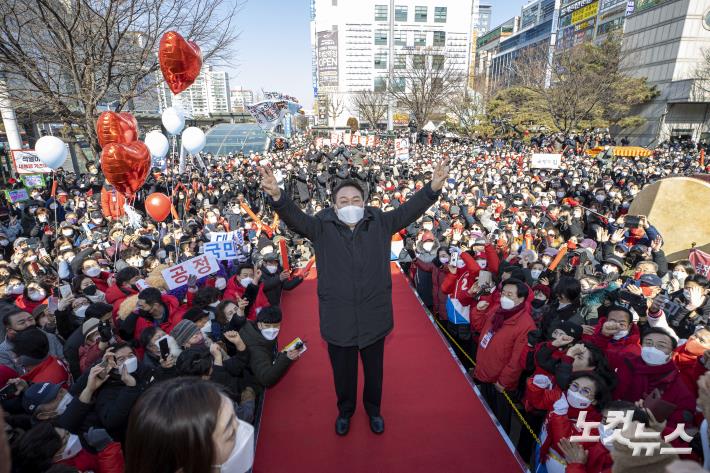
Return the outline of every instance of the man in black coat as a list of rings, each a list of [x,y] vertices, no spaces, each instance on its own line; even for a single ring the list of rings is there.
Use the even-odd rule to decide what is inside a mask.
[[[333,191],[334,207],[326,208],[314,216],[308,216],[280,190],[271,169],[260,169],[263,189],[273,200],[273,207],[289,228],[309,239],[313,243],[318,264],[318,290],[321,335],[328,343],[338,403],[339,415],[336,421],[336,434],[345,435],[349,429],[349,420],[355,411],[357,386],[358,352],[362,359],[365,378],[363,400],[372,431],[378,434],[384,432],[384,422],[380,414],[382,387],[384,340],[393,327],[390,262],[390,248],[392,235],[413,222],[435,203],[448,175],[448,161],[444,161],[437,166],[431,182],[395,210],[388,212],[373,207],[365,206],[364,191],[357,182],[350,180],[342,181]]]

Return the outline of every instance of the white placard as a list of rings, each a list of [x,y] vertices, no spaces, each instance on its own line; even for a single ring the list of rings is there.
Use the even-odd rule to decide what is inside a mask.
[[[237,242],[230,240],[228,241],[215,241],[204,244],[204,254],[212,256],[219,261],[226,260],[233,260],[238,258],[238,247]]]
[[[535,153],[533,153],[531,160],[531,168],[550,169],[559,169],[561,162],[561,154]]]
[[[199,279],[219,271],[220,268],[217,259],[211,255],[207,254],[198,256],[179,264],[164,270],[161,273],[165,280],[170,290],[180,287],[187,284],[189,276],[194,275]]]
[[[405,138],[403,139],[395,139],[395,157],[399,160],[405,161],[409,159],[409,140]]]
[[[15,165],[15,169],[18,174],[28,174],[47,173],[51,173],[52,169],[46,166],[38,157],[34,150],[11,150],[12,157]]]

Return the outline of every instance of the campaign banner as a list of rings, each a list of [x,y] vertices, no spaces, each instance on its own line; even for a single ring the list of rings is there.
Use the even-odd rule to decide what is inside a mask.
[[[10,190],[10,189],[4,191],[6,198],[10,203],[14,203],[29,200],[29,196],[27,190],[23,188],[24,189],[14,189]]]
[[[709,254],[698,249],[691,249],[689,253],[689,260],[693,266],[695,272],[704,276],[707,277],[710,275],[710,254]]]
[[[233,231],[228,232],[209,232],[210,242],[236,241],[235,234],[239,232]]]
[[[45,182],[43,174],[29,174],[27,175],[21,175],[20,178],[23,183],[26,187],[32,188],[37,187],[45,187]]]
[[[395,140],[395,157],[399,160],[403,161],[409,159],[409,140],[405,138],[399,138]]]
[[[338,30],[333,31],[325,31],[317,32],[318,80],[318,87],[322,90],[329,87],[334,88],[338,86]]]
[[[345,136],[344,132],[331,131],[330,136],[330,141],[334,146],[340,143],[345,141]]]
[[[186,284],[190,276],[194,275],[199,279],[219,271],[220,268],[217,259],[211,255],[206,254],[198,256],[179,264],[164,270],[161,273],[167,284],[170,291]]]
[[[276,126],[282,119],[288,109],[287,103],[284,101],[265,101],[252,105],[246,105],[247,110],[254,118],[261,127],[272,128]]]
[[[213,256],[215,258],[219,261],[228,260],[233,260],[238,258],[238,246],[236,241],[230,240],[228,241],[219,241],[209,242],[204,244],[204,254]]]
[[[52,169],[46,166],[37,156],[36,152],[33,150],[11,150],[15,170],[17,174],[28,174],[47,173],[51,173]]]
[[[543,153],[533,153],[531,160],[531,168],[548,169],[559,169],[561,162],[561,154]]]

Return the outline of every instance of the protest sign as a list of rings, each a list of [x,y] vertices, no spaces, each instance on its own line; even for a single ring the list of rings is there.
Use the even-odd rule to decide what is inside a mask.
[[[561,162],[561,154],[537,153],[533,153],[531,160],[531,168],[548,169],[559,169]]]
[[[195,275],[198,279],[219,271],[220,268],[217,260],[213,255],[206,254],[198,256],[179,264],[164,270],[161,273],[167,284],[169,290],[175,289],[186,284],[190,276]]]
[[[691,249],[689,255],[689,259],[696,273],[708,277],[710,274],[710,254],[697,249]]]
[[[228,232],[209,232],[210,242],[232,241],[237,240],[235,234],[239,232],[232,231]]]
[[[4,191],[6,198],[10,203],[14,203],[29,200],[29,196],[26,189],[14,189],[10,190],[10,189]]]
[[[232,240],[226,241],[213,241],[204,244],[204,254],[213,256],[215,258],[219,261],[226,260],[233,260],[238,258],[237,250],[238,246],[236,242]]]
[[[16,174],[28,174],[47,173],[51,173],[52,169],[46,166],[39,158],[34,150],[11,150],[11,152],[15,168]]]
[[[43,174],[29,174],[27,175],[21,175],[20,178],[24,185],[29,188],[38,187],[45,187],[45,182]]]
[[[399,160],[403,161],[409,159],[409,140],[405,138],[403,139],[395,139],[395,157]]]

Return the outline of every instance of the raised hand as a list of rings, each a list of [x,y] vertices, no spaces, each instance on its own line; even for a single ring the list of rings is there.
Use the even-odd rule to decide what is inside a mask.
[[[275,201],[279,200],[281,196],[281,190],[278,186],[277,181],[273,173],[272,169],[263,167],[259,167],[258,169],[261,176],[261,186],[264,191]]]
[[[431,187],[434,192],[438,192],[442,189],[445,182],[449,175],[449,158],[445,158],[445,159],[439,162],[434,170],[431,183]]]

